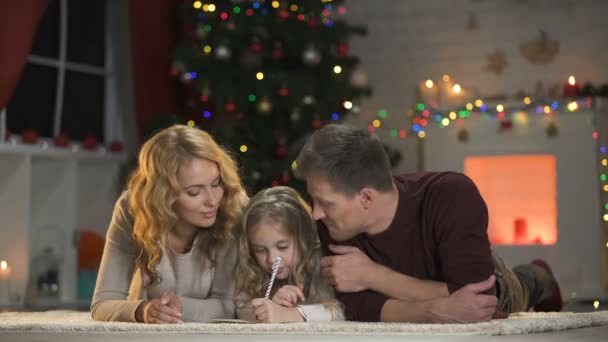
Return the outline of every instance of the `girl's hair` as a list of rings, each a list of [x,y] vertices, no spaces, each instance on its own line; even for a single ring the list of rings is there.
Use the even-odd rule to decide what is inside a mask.
[[[193,159],[200,158],[214,162],[218,167],[224,194],[220,202],[217,219],[214,225],[209,230],[208,240],[200,245],[202,254],[214,265],[216,253],[232,235],[233,226],[240,220],[245,195],[235,161],[213,139],[208,133],[197,128],[193,128],[183,125],[174,125],[159,132],[144,143],[139,154],[138,166],[130,176],[127,186],[129,197],[129,209],[134,218],[133,237],[140,249],[135,265],[150,278],[150,286],[157,284],[162,280],[156,268],[162,256],[161,244],[166,243],[169,232],[175,229],[178,218],[172,208],[181,191],[177,176],[180,167]]]
[[[279,224],[294,241],[296,250],[299,260],[290,273],[286,284],[293,285],[304,284],[304,293],[308,303],[335,303],[333,289],[326,279],[322,276],[320,266],[321,251],[315,223],[311,215],[311,209],[294,189],[284,186],[278,186],[260,191],[252,198],[243,215],[239,237],[239,262],[238,299],[243,302],[264,296],[270,276],[257,262],[250,247],[248,234],[252,228],[262,223],[271,224]]]

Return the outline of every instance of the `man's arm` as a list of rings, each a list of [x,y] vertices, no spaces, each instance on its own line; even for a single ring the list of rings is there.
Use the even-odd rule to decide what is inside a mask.
[[[389,299],[383,305],[380,318],[382,322],[438,323],[468,323],[486,321],[491,320],[497,304],[497,298],[492,295],[486,295],[482,293],[494,287],[495,276],[492,276],[483,282],[467,285],[447,297],[442,297],[429,300],[421,301],[408,302],[396,299]]]
[[[339,292],[357,292],[365,290],[372,290],[391,298],[409,302],[449,296],[447,285],[442,282],[422,280],[394,271],[389,268],[371,261],[368,256],[356,247],[348,246],[329,245],[329,249],[338,255],[323,258],[321,264],[323,271],[329,278],[331,282]]]

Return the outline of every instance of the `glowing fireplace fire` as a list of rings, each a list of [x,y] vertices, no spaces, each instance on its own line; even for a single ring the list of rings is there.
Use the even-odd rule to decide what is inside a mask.
[[[556,194],[556,158],[552,155],[510,155],[508,156],[478,156],[465,158],[464,169],[466,174],[475,182],[486,202],[489,212],[489,225],[488,232],[491,243],[497,245],[554,245],[558,238]]]

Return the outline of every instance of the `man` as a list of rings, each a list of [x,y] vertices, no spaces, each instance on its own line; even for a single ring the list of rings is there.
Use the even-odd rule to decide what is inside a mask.
[[[559,288],[548,266],[540,260],[510,270],[492,253],[487,234],[488,215],[486,205],[473,182],[464,175],[452,172],[411,174],[392,177],[388,159],[381,142],[366,131],[346,125],[329,125],[313,133],[299,153],[296,172],[298,178],[306,180],[308,191],[313,200],[313,218],[318,221],[319,234],[325,257],[321,261],[323,273],[331,278],[338,299],[344,304],[347,319],[359,321],[411,322],[476,322],[489,320],[493,317],[507,317],[504,313],[522,311],[530,309],[559,311],[562,305]]]

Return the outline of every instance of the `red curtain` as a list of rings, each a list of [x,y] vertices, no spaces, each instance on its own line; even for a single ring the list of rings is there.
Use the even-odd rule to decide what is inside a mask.
[[[7,106],[13,94],[27,62],[27,57],[31,49],[36,32],[38,24],[48,5],[48,0],[2,0],[0,3],[0,109]]]
[[[143,132],[142,126],[161,113],[176,112],[176,103],[174,89],[170,74],[171,54],[176,42],[176,23],[178,0],[131,0],[129,10],[131,36],[132,64],[135,101],[136,121],[141,136]]]

